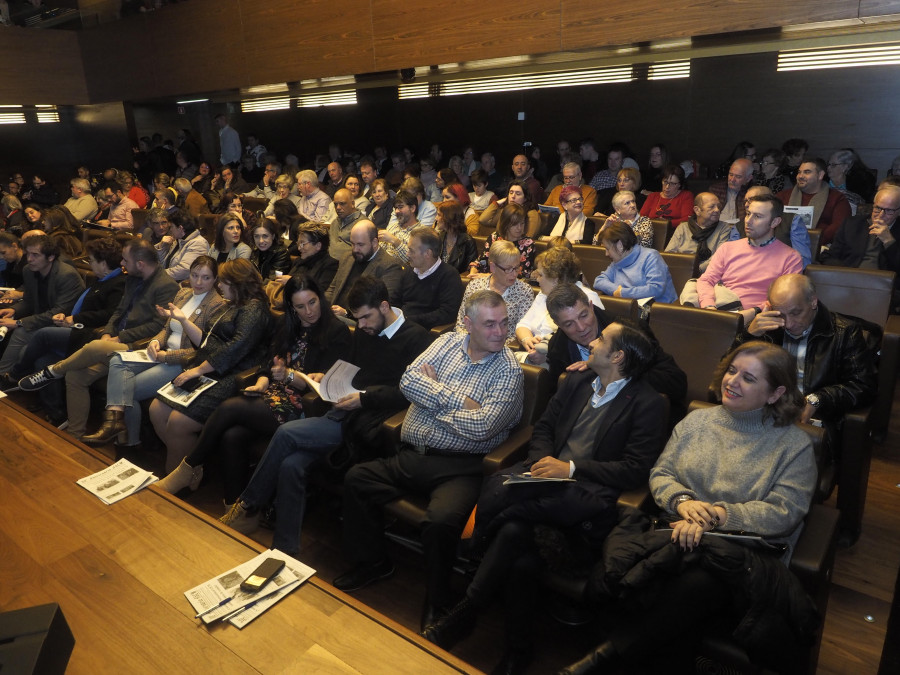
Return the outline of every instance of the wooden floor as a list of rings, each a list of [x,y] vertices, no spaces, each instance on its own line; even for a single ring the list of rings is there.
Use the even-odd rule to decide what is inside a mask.
[[[838,551],[818,670],[821,674],[874,675],[877,671],[900,558],[900,538],[897,534],[900,506],[900,406],[895,406],[888,436],[874,451],[862,537],[852,549]],[[398,571],[393,578],[363,590],[356,597],[400,624],[414,630],[418,629],[424,583],[421,556],[396,544],[391,550]],[[312,494],[304,527],[301,558],[316,569],[323,580],[329,582],[345,569],[340,550],[340,505],[327,494]],[[590,624],[571,628],[553,620],[542,623],[534,663],[529,673],[552,673],[580,656],[597,642],[598,629]],[[495,608],[479,619],[477,632],[453,649],[453,654],[480,670],[489,672],[501,657],[503,649],[503,626],[499,611]],[[214,476],[188,499],[191,504],[213,516],[219,516],[223,511],[220,488]],[[158,471],[162,460],[159,455],[147,454],[135,458],[148,467]],[[271,532],[260,529],[253,537],[265,546],[271,544]],[[458,574],[456,581],[461,592],[466,583],[466,578]]]

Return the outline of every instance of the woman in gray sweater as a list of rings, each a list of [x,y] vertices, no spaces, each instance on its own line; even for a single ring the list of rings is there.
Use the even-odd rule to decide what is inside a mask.
[[[799,535],[815,489],[817,472],[813,449],[807,434],[795,426],[805,402],[797,386],[795,359],[781,347],[755,341],[738,347],[721,361],[713,381],[723,405],[694,411],[678,424],[650,475],[650,488],[655,501],[671,522],[670,542],[686,554],[697,549],[707,531],[754,533],[770,544],[786,544],[785,565]],[[648,606],[632,620],[623,622],[596,650],[561,672],[568,675],[597,672],[623,658],[627,661],[643,658],[640,636],[659,635],[678,626],[699,628],[674,640],[665,651],[671,672],[679,672],[677,664],[682,657],[692,666],[694,642],[711,619],[730,606],[734,587],[701,564],[684,564],[666,575],[664,585]]]

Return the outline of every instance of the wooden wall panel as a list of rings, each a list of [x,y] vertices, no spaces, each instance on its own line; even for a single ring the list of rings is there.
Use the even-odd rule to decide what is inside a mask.
[[[628,44],[645,41],[752,30],[796,24],[858,18],[859,0],[817,0],[813,2],[785,2],[766,0],[691,0],[684,2],[661,2],[657,0],[632,0],[626,3],[588,2],[581,0],[560,0],[562,8],[562,50],[581,49],[605,45]]]
[[[372,40],[372,0],[347,0],[338,4],[330,0],[309,0],[299,3],[294,0],[272,0],[266,3],[243,4],[241,19],[244,35],[244,44],[240,54],[247,84],[264,84],[338,75],[371,72],[376,70]]]
[[[900,0],[859,0],[859,17],[865,19],[900,14]]]
[[[559,5],[551,0],[524,0],[520,2],[485,2],[481,0],[464,0],[436,5],[428,3],[411,3],[406,0],[372,0],[375,54],[377,70],[381,70],[557,51],[560,47],[560,22]]]
[[[41,30],[12,27],[1,27],[0,35],[0,63],[4,64],[3,74],[0,78],[0,104],[79,104],[88,102],[88,94],[77,34],[71,31]]]

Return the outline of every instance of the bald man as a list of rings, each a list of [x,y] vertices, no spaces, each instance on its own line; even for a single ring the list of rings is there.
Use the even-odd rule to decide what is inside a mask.
[[[351,250],[350,231],[354,224],[363,219],[364,215],[357,209],[354,199],[349,190],[342,188],[335,191],[333,199],[333,207],[337,217],[331,221],[330,232],[330,243],[329,248],[330,254],[338,260]]]
[[[511,166],[513,179],[522,181],[526,186],[531,199],[532,204],[539,204],[543,195],[543,190],[540,183],[532,174],[533,174],[529,159],[523,154],[519,154],[514,157]],[[508,190],[508,183],[498,196],[499,197],[505,197]]]
[[[720,221],[736,225],[744,220],[745,212],[744,198],[753,180],[753,164],[749,159],[741,158],[734,161],[730,167],[727,179],[710,185],[709,192],[713,193],[720,199],[721,205]]]
[[[715,194],[708,192],[700,192],[694,199],[693,215],[686,222],[682,223],[677,227],[665,249],[666,253],[698,253],[700,269],[702,273],[709,264],[709,260],[719,245],[730,239],[734,227],[728,223],[720,222],[721,202]]]

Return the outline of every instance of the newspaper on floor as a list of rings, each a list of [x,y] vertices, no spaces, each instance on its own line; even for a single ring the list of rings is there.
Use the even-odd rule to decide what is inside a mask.
[[[298,373],[320,397],[324,401],[333,403],[350,394],[362,392],[352,386],[352,380],[359,371],[359,367],[339,359],[334,364],[323,377],[321,382],[315,382],[302,372]]]
[[[204,613],[200,618],[206,625],[218,620],[225,620],[239,628],[244,627],[312,576],[315,570],[278,550],[270,549],[248,561],[212,579],[185,592],[185,596],[197,614]],[[240,589],[241,582],[248,576],[267,558],[276,558],[285,561],[285,565],[276,577],[259,591],[255,593],[248,593]]]
[[[169,382],[162,386],[157,392],[162,397],[174,403],[187,407],[204,391],[217,383],[217,381],[201,375],[199,385],[189,391],[178,387]],[[193,379],[188,382],[193,382]]]
[[[150,472],[144,470],[125,459],[121,459],[114,464],[98,472],[77,480],[77,484],[89,491],[107,504],[112,504],[139,491],[158,480],[156,476]]]

